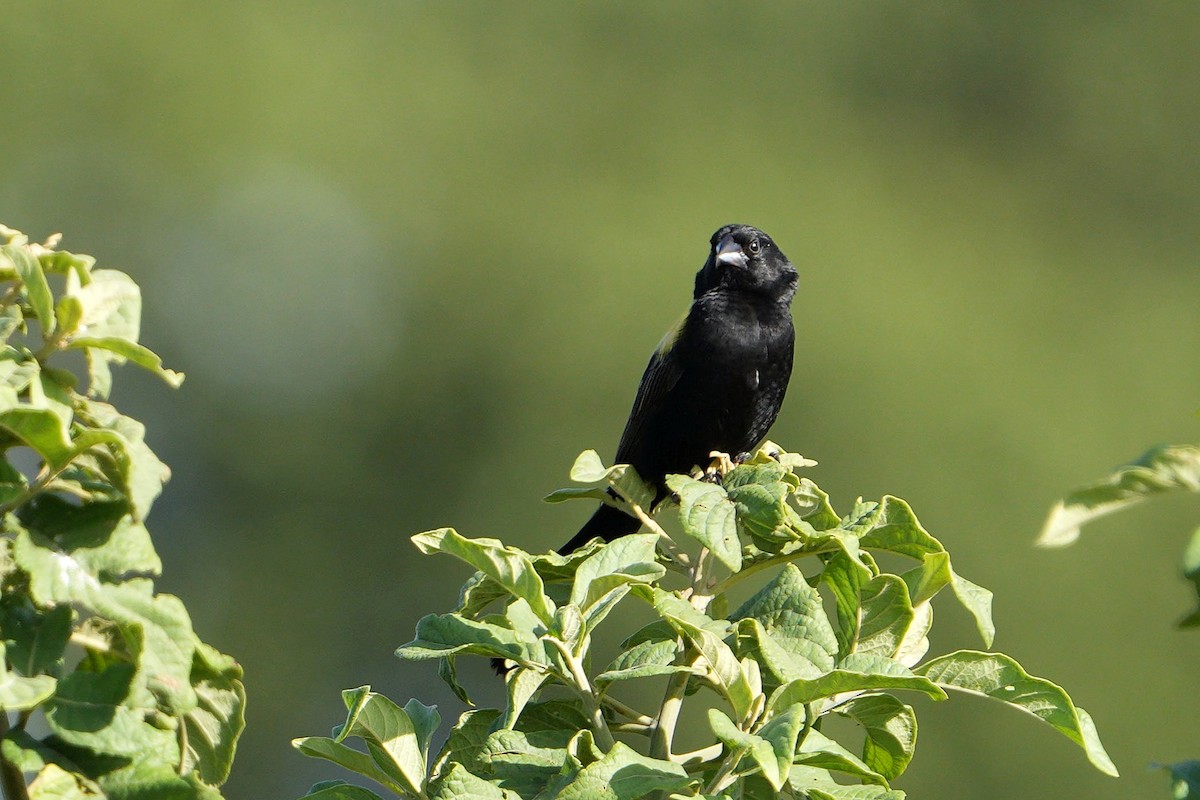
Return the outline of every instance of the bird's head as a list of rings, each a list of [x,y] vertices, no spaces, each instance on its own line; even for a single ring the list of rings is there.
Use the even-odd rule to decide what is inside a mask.
[[[709,258],[696,277],[695,298],[712,290],[732,289],[768,295],[783,303],[790,303],[797,287],[797,272],[789,260],[766,233],[752,226],[740,224],[730,224],[718,229],[711,238]]]

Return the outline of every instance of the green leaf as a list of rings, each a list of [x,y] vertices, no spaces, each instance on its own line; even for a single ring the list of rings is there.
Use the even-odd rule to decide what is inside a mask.
[[[1056,547],[1073,543],[1079,536],[1082,525],[1140,502],[1149,497],[1169,491],[1200,491],[1200,445],[1164,445],[1152,448],[1133,462],[1119,468],[1102,480],[1077,488],[1057,503],[1051,512],[1037,541],[1039,546]]]
[[[778,790],[786,779],[787,771],[791,764],[794,747],[786,753],[786,759],[782,763],[778,760],[770,742],[760,736],[743,731],[719,709],[711,708],[707,711],[710,727],[717,739],[733,752],[743,754],[760,768],[763,775],[773,788]]]
[[[15,729],[9,731],[0,742],[3,758],[24,773],[39,773],[49,764],[53,764],[70,773],[75,773],[77,781],[84,789],[98,795],[100,791],[99,786],[83,774],[82,768],[61,752],[42,741],[35,739],[23,730]]]
[[[605,480],[608,475],[608,469],[596,451],[590,449],[582,452],[576,459],[570,470],[569,475],[572,480],[583,483],[596,483]]]
[[[42,266],[38,259],[33,256],[28,246],[13,244],[0,245],[0,250],[11,262],[19,278],[24,285],[30,305],[42,326],[44,334],[48,335],[54,332],[56,321],[53,312],[54,304],[53,297]]]
[[[843,656],[851,652],[856,645],[859,635],[860,619],[859,612],[861,588],[872,578],[871,573],[861,562],[857,561],[844,552],[839,552],[828,558],[820,581],[829,587],[834,596],[838,625],[835,631],[838,644],[838,654]]]
[[[54,696],[45,706],[45,720],[51,731],[60,739],[70,745],[97,753],[136,760],[147,767],[167,766],[174,770],[180,761],[176,733],[150,725],[146,720],[159,714],[157,707],[135,680],[135,670],[132,664],[117,662],[99,672],[76,671],[60,680]]]
[[[985,646],[990,647],[993,642],[995,634],[995,627],[992,618],[992,607],[993,593],[985,588],[963,578],[951,569],[952,579],[951,587],[960,603],[965,607],[975,620],[977,629]]]
[[[921,526],[908,504],[902,499],[888,495],[882,499],[877,515],[872,518],[870,526],[861,537],[861,544],[863,548],[893,552],[919,560],[930,554],[945,552],[944,547]]]
[[[28,710],[39,706],[54,695],[57,683],[55,678],[45,675],[30,677],[23,677],[7,670],[4,643],[0,640],[0,712]]]
[[[801,704],[797,704],[780,713],[775,714],[757,731],[757,735],[769,744],[775,760],[774,769],[769,769],[763,764],[763,773],[776,791],[780,790],[789,777],[799,734],[804,726],[806,715],[805,707]]]
[[[794,680],[815,678],[827,671],[816,666],[810,656],[814,655],[795,646],[804,642],[789,641],[788,646],[766,631],[757,619],[749,618],[740,620],[736,623],[736,654],[743,659],[751,659],[759,665],[768,686],[776,686]]]
[[[453,764],[448,771],[430,786],[428,797],[432,800],[461,800],[466,797],[475,800],[519,800],[490,782],[474,775],[458,764]]]
[[[605,467],[595,450],[586,450],[578,456],[569,473],[571,480],[583,483],[601,484],[613,490],[619,497],[649,512],[656,496],[656,490],[643,481],[631,466],[622,464]],[[560,490],[546,499],[566,499],[559,492],[568,490]]]
[[[501,713],[495,709],[471,710],[461,714],[448,736],[430,771],[432,777],[440,776],[446,773],[450,765],[455,763],[463,765],[469,772],[482,772],[486,766],[481,759],[486,741],[496,728]],[[528,717],[522,717],[521,724],[528,723]],[[586,727],[587,723],[585,719],[582,724]]]
[[[196,770],[204,781],[213,785],[220,785],[228,778],[233,764],[237,741],[245,727],[245,691],[241,681],[242,669],[230,658],[203,644],[198,642],[191,678],[197,697],[197,706],[183,715],[187,733],[188,767]]]
[[[171,595],[150,593],[147,582],[132,581],[116,584],[103,582],[89,572],[88,565],[73,556],[35,542],[30,532],[22,531],[17,535],[13,551],[15,562],[30,575],[30,592],[37,604],[76,603],[93,610],[98,616],[115,622],[136,658],[150,688],[171,711],[188,711],[196,706],[196,698],[190,679],[196,641],[186,609],[179,599]]]
[[[62,666],[63,656],[72,631],[74,616],[73,611],[69,605],[58,605],[45,609],[39,609],[24,599],[20,601],[14,597],[10,602],[0,606],[0,625],[7,648],[6,656],[17,672],[27,676],[45,674],[58,675]]]
[[[59,469],[67,465],[77,452],[73,447],[66,425],[58,414],[47,408],[35,408],[17,402],[14,392],[8,398],[5,392],[0,391],[0,426],[38,453],[51,468]]]
[[[340,781],[327,781],[315,785],[299,800],[383,800],[375,792]]]
[[[759,645],[759,650],[781,682],[798,678],[811,678],[833,669],[838,650],[837,637],[825,613],[821,595],[808,584],[800,570],[793,563],[787,563],[776,576],[730,616],[732,620],[754,619],[760,624],[771,643],[766,643],[753,627],[739,626],[739,635],[747,635]],[[786,652],[790,667],[785,668],[779,658],[772,656],[772,643]]]
[[[792,518],[786,501],[799,485],[799,480],[783,465],[772,460],[757,461],[753,459],[734,468],[725,478],[723,484],[731,501],[736,505],[738,527],[749,536],[767,540],[783,541],[795,537],[788,528],[788,521]]]
[[[407,660],[418,660],[443,657],[460,653],[465,653],[510,659],[524,663],[545,663],[545,649],[537,637],[489,622],[468,620],[457,614],[428,615],[419,620],[416,627],[416,639],[396,649],[396,655]]]
[[[457,611],[467,618],[476,618],[487,608],[499,600],[506,600],[512,596],[510,592],[496,582],[480,572],[476,572],[463,585],[460,589]]]
[[[801,516],[803,520],[818,532],[828,531],[839,526],[840,518],[830,504],[828,494],[819,488],[814,482],[807,478],[801,478],[800,483],[795,493],[795,501],[802,510]]]
[[[93,419],[97,427],[76,438],[76,447],[80,450],[102,443],[106,445],[116,467],[114,482],[128,499],[135,519],[144,519],[165,483],[170,477],[170,471],[144,442],[145,428],[140,422],[120,414],[112,405],[89,399],[84,402],[81,414]]]
[[[826,788],[810,790],[807,796],[811,800],[904,800],[907,796],[905,792],[898,790],[893,790],[878,786],[835,785]]]
[[[530,700],[550,677],[549,673],[517,667],[507,672],[504,677],[506,688],[507,703],[504,717],[500,724],[502,728],[511,729],[515,727],[522,711]]]
[[[871,694],[857,697],[837,708],[837,713],[847,716],[862,725],[866,733],[862,758],[866,765],[889,780],[901,775],[911,761],[915,748],[917,732],[917,722],[914,710],[890,694]]]
[[[923,557],[921,565],[900,575],[907,585],[911,602],[914,607],[930,600],[938,594],[942,588],[951,584],[954,578],[950,565],[949,554],[944,552],[927,554]]]
[[[84,352],[86,369],[89,377],[88,393],[89,397],[105,400],[110,397],[112,384],[112,375],[109,363],[115,361],[119,361],[119,357],[113,355],[107,351],[95,348],[85,348]]]
[[[734,573],[742,568],[741,544],[737,534],[736,507],[729,499],[723,487],[709,482],[696,480],[686,475],[669,475],[667,479],[667,486],[678,496],[680,505],[679,516],[683,531],[709,549],[718,560]]]
[[[856,653],[882,656],[891,658],[895,656],[915,616],[905,581],[894,575],[882,574],[874,577],[860,588],[859,613],[860,618]]]
[[[106,581],[115,581],[134,574],[157,575],[161,572],[161,562],[155,550],[148,530],[129,513],[130,507],[126,501],[96,502],[79,505],[54,495],[42,495],[28,508],[23,518],[27,529],[51,540],[56,550],[71,557],[88,574]]]
[[[927,601],[915,606],[913,620],[898,646],[897,651],[892,658],[907,667],[911,667],[921,661],[928,652],[930,645],[928,634],[932,627],[933,621],[933,610],[931,602]]]
[[[923,567],[927,559],[945,554],[944,546],[922,527],[905,501],[889,495],[885,496],[873,515],[863,514],[862,519],[866,529],[860,541],[863,548],[892,552],[922,561]],[[991,616],[992,592],[957,575],[947,562],[946,569],[950,570],[951,586],[958,599],[973,617],[985,646],[991,646],[995,631]],[[932,582],[930,586],[917,587],[927,594],[940,578],[937,574],[940,562],[935,560],[931,565],[932,573],[924,578]]]
[[[619,537],[584,560],[576,570],[569,601],[578,606],[586,615],[589,629],[596,625],[611,605],[611,601],[621,587],[634,583],[650,583],[665,575],[665,568],[655,560],[657,534],[647,533]]]
[[[845,658],[838,668],[813,680],[795,680],[776,689],[768,700],[767,709],[773,711],[789,707],[797,703],[809,703],[819,699],[853,691],[906,689],[923,693],[936,700],[946,699],[946,693],[929,679],[916,673],[894,660],[878,656],[851,654]]]
[[[369,778],[397,794],[403,794],[405,790],[376,764],[370,756],[328,737],[303,737],[292,740],[292,745],[306,756],[328,760],[346,769]]]
[[[913,670],[941,686],[995,699],[1039,718],[1081,746],[1094,766],[1102,772],[1115,777],[1118,773],[1100,741],[1090,716],[1074,705],[1064,690],[1047,680],[1030,676],[1015,660],[1003,654],[962,650],[933,659]]]
[[[510,730],[501,730],[489,735],[479,756],[480,770],[477,774],[488,776],[493,783],[522,797],[535,797],[563,771],[570,759],[567,749],[576,732],[571,730],[527,732]]]
[[[28,487],[28,482],[23,474],[7,461],[0,459],[0,505],[11,506],[26,494]]]
[[[59,299],[55,307],[55,316],[60,335],[69,336],[76,331],[82,319],[83,313],[83,305],[76,296],[64,296]]]
[[[29,785],[27,791],[29,800],[97,800],[103,796],[97,791],[92,791],[81,784],[77,776],[56,764],[51,763],[42,768]]]
[[[810,729],[803,740],[794,760],[796,764],[849,774],[863,781],[886,787],[888,785],[885,777],[872,769],[860,759],[835,741],[814,729]]]
[[[612,498],[604,487],[568,487],[558,489],[545,496],[542,501],[549,503],[559,503],[574,499],[587,499],[604,501]]]
[[[719,690],[728,700],[740,719],[744,719],[751,711],[758,693],[750,684],[736,656],[723,640],[728,631],[728,625],[711,619],[677,596],[653,586],[636,585],[630,590],[653,605],[656,611],[681,635],[697,649],[709,666],[712,678]]]
[[[183,777],[178,774],[176,766],[135,760],[131,765],[103,774],[98,781],[106,796],[112,800],[222,800],[220,793],[214,788],[202,782],[194,773]]]
[[[681,791],[694,783],[681,766],[672,762],[649,758],[641,755],[618,741],[602,759],[586,766],[555,796],[556,800],[635,800],[656,792]]]
[[[20,306],[16,304],[12,304],[0,309],[0,343],[5,343],[18,330],[24,325],[24,318]]]
[[[347,720],[333,740],[340,743],[350,736],[357,736],[363,739],[373,760],[380,769],[411,794],[420,795],[425,783],[430,739],[438,723],[438,717],[435,710],[412,701],[403,709],[384,696],[369,691],[369,686],[343,692],[343,697],[348,709]]]
[[[185,379],[184,373],[164,368],[160,357],[144,346],[123,338],[115,337],[77,336],[69,342],[68,349],[102,350],[114,354],[139,366],[156,375],[173,388],[178,388]]]
[[[595,677],[594,683],[602,689],[617,681],[694,671],[691,666],[676,664],[677,646],[675,640],[661,640],[657,641],[643,641],[624,651],[609,665],[605,671]]]
[[[63,250],[43,250],[38,257],[44,269],[48,273],[69,274],[73,272],[75,281],[85,283],[91,281],[90,272],[95,263],[95,259],[89,255],[77,254]]]
[[[140,339],[141,297],[139,286],[127,275],[117,270],[107,269],[93,269],[90,273],[90,280],[85,286],[68,274],[68,293],[76,297],[82,305],[82,314],[77,332],[80,337],[103,339],[123,339],[134,344]]]
[[[496,539],[467,539],[449,527],[414,535],[412,540],[423,554],[441,552],[457,557],[483,573],[518,598],[525,600],[536,615],[548,627],[553,627],[554,603],[546,595],[542,579],[525,553],[505,546]]]
[[[530,733],[541,731],[580,730],[588,727],[590,721],[578,699],[556,699],[547,701],[528,704],[518,724],[518,729]]]

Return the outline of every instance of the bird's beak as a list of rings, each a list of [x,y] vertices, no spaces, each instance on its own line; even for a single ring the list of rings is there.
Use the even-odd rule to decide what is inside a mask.
[[[720,240],[715,251],[715,259],[717,264],[738,268],[744,268],[748,260],[740,245],[734,239],[731,235],[727,235]]]

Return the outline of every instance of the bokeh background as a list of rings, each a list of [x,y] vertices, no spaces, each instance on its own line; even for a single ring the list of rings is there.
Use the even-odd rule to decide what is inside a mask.
[[[448,608],[467,573],[451,560],[417,557],[407,535],[441,524],[543,550],[572,534],[591,508],[541,504],[581,449],[611,455],[649,351],[686,305],[712,230],[732,220],[767,229],[799,267],[797,372],[772,439],[821,462],[812,474],[843,510],[858,496],[902,495],[954,554],[958,571],[996,591],[997,647],[1065,686],[1093,715],[1123,778],[1103,778],[1065,738],[1009,709],[964,697],[919,705],[921,737],[914,765],[898,785],[915,797],[1166,797],[1166,778],[1147,764],[1200,756],[1200,635],[1171,629],[1191,602],[1177,564],[1198,504],[1183,496],[1098,524],[1071,550],[1041,552],[1030,545],[1055,497],[1157,443],[1198,440],[1200,321],[1200,6],[1190,3],[645,4],[7,2],[1,14],[0,220],[38,237],[63,230],[66,246],[131,273],[144,289],[144,341],[189,378],[178,394],[127,369],[117,376],[116,403],[149,424],[149,438],[175,474],[150,520],[167,567],[161,586],[185,598],[201,636],[245,665],[250,721],[227,792],[231,798],[289,798],[338,771],[292,752],[290,737],[323,733],[343,716],[338,690],[367,683],[398,698],[438,702],[446,720],[462,710],[428,665],[404,665],[391,655],[423,614]],[[978,646],[970,621],[946,603],[935,649]],[[481,702],[499,702],[497,686],[472,666]]]

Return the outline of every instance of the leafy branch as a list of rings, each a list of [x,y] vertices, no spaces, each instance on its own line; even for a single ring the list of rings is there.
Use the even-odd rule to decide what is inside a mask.
[[[493,539],[469,539],[446,527],[412,537],[421,553],[452,555],[473,569],[454,610],[421,618],[414,639],[396,650],[402,659],[438,661],[440,675],[465,703],[470,697],[457,678],[456,660],[466,655],[505,660],[506,707],[468,710],[454,724],[440,754],[428,755],[439,715],[414,700],[402,708],[366,687],[345,691],[348,719],[329,737],[303,737],[293,743],[304,754],[333,761],[398,796],[428,798],[503,798],[780,797],[825,800],[903,798],[890,783],[904,773],[916,750],[916,714],[902,694],[911,691],[939,700],[954,691],[993,699],[1038,718],[1076,742],[1099,771],[1116,775],[1089,716],[1059,686],[1030,674],[1003,653],[961,650],[926,659],[935,597],[947,587],[973,616],[985,647],[992,642],[991,593],[957,574],[943,545],[922,527],[905,501],[887,495],[878,502],[857,501],[846,515],[835,513],[827,495],[800,471],[814,463],[769,444],[745,462],[722,470],[715,481],[689,476],[668,477],[674,499],[648,513],[654,493],[627,465],[604,466],[593,451],[582,453],[570,473],[581,485],[550,494],[553,502],[579,498],[611,502],[651,518],[650,531],[587,545],[573,554],[531,554]],[[621,606],[632,602],[652,610],[653,621],[630,632],[606,663],[593,645],[595,630],[628,618]],[[676,751],[676,731],[684,705],[703,704],[710,743],[687,752]],[[381,795],[341,780],[314,785],[307,798],[369,800]],[[624,694],[629,681],[662,681],[662,698],[653,714]],[[835,714],[858,723],[858,742],[840,742],[822,732],[822,722]],[[766,580],[737,610],[729,611],[729,588],[750,577]],[[910,562],[905,572],[889,573],[876,560],[879,555]]]
[[[153,591],[161,566],[144,521],[170,473],[144,441],[144,427],[109,404],[113,366],[131,362],[177,387],[184,376],[162,367],[159,357],[139,343],[142,296],[136,284],[121,271],[94,268],[94,259],[57,249],[58,238],[37,245],[15,230],[0,226],[0,448],[6,457],[0,461],[0,710],[0,773],[6,798],[220,798],[217,788],[228,776],[243,720],[244,693],[238,664],[199,641],[180,599]],[[78,375],[59,362],[69,352],[82,354],[84,367]],[[18,468],[15,452],[35,454],[35,465]],[[35,738],[29,725],[35,719],[48,736]]]

